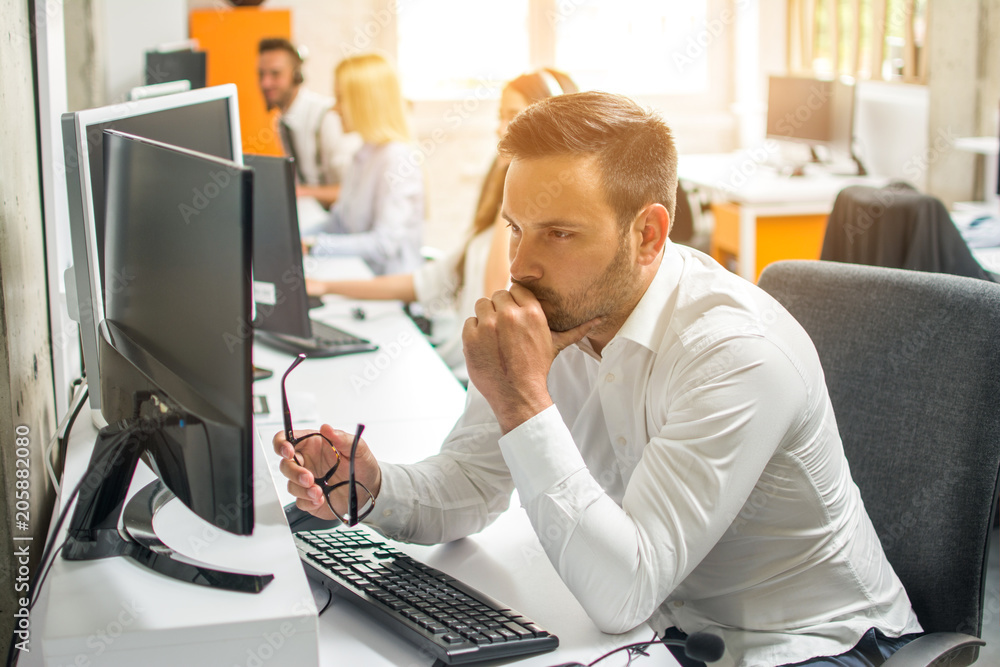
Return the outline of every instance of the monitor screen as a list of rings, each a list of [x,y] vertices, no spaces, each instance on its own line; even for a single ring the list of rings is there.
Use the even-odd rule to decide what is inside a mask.
[[[769,138],[827,146],[850,155],[853,129],[854,83],[844,80],[826,80],[802,77],[770,76],[768,86],[766,132]]]
[[[139,396],[151,390],[159,392],[159,403],[169,403],[181,419],[150,451],[156,471],[170,489],[198,515],[220,527],[246,535],[252,526],[252,337],[246,334],[251,313],[252,171],[235,163],[109,130],[104,139],[108,159],[106,271],[128,277],[119,288],[107,293],[105,342],[115,349],[102,351],[102,356],[121,356],[113,363],[102,358],[104,400],[101,409],[110,424],[133,418]],[[221,173],[228,179],[192,220],[186,213],[192,191],[219,179]]]
[[[62,120],[73,264],[68,276],[75,283],[84,361],[90,387],[90,401],[93,408],[100,408],[98,348],[98,327],[104,316],[104,302],[107,291],[118,289],[126,276],[106,273],[104,263],[105,167],[103,145],[103,130],[114,129],[242,163],[242,156],[236,87],[230,84],[65,114]],[[216,184],[210,182],[189,193],[189,204],[196,210],[213,192]],[[67,292],[72,295],[74,287],[67,284]]]
[[[256,309],[255,327],[259,330],[304,338],[312,336],[308,310],[308,299],[305,288],[302,261],[302,250],[297,217],[294,162],[291,158],[259,155],[247,156],[246,161],[255,173],[254,206],[254,298]]]

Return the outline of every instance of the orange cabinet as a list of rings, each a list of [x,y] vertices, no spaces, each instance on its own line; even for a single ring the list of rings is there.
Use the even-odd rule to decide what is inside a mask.
[[[752,275],[755,282],[765,266],[773,262],[784,259],[819,259],[827,222],[828,213],[812,213],[776,214],[772,211],[762,215],[737,203],[721,202],[712,205],[715,226],[712,235],[710,252],[715,259],[725,266],[746,276]],[[741,257],[741,229],[751,236],[748,251],[751,257]],[[737,265],[752,262],[752,268],[745,272],[737,271]]]
[[[275,112],[268,112],[258,84],[257,67],[257,49],[260,39],[267,37],[283,37],[291,40],[291,11],[286,9],[262,9],[254,7],[192,10],[189,15],[189,33],[191,38],[198,40],[200,49],[207,51],[207,85],[236,84],[238,92],[243,153],[281,155],[282,149],[275,123]]]

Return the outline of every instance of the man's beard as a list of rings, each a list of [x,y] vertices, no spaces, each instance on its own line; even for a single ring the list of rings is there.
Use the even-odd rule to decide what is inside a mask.
[[[628,245],[626,239],[622,238],[615,256],[603,274],[592,282],[584,291],[567,295],[560,294],[549,288],[529,282],[511,280],[532,292],[542,303],[550,330],[560,332],[572,329],[597,317],[603,317],[617,312],[630,302],[636,288],[636,269],[629,260]]]

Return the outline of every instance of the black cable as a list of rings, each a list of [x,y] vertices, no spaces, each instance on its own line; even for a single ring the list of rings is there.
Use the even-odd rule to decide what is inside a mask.
[[[60,455],[64,456],[70,433],[77,417],[81,411],[83,406],[87,401],[89,394],[89,387],[84,386],[83,393],[74,406],[70,417],[64,428],[64,432],[58,435],[57,444],[59,448]]]
[[[588,663],[587,667],[592,667],[601,661],[614,654],[623,650],[629,651],[630,653],[628,664],[631,664],[632,658],[631,651],[634,650],[644,656],[649,656],[644,651],[653,645],[665,642],[664,640],[658,637],[655,631],[652,639],[648,641],[629,644],[618,647],[608,652],[596,659]]]
[[[65,543],[65,538],[57,550],[52,548],[59,531],[83,484],[87,477],[86,472],[81,478],[71,493],[57,519],[54,528],[49,531],[53,539],[47,541],[30,587],[31,598],[28,608],[29,616],[39,596],[40,589],[55,559],[53,555],[59,551]],[[15,641],[15,636],[12,632],[7,659],[7,667],[12,667],[16,664]],[[133,433],[133,429],[127,429],[116,435],[119,439],[128,437]]]
[[[328,599],[322,609],[318,611],[317,617],[321,616],[328,608],[331,605],[333,597],[333,592],[328,589]]]

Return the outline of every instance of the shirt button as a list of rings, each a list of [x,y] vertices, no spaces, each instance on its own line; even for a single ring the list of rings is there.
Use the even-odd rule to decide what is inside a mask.
[[[392,510],[388,509],[387,509],[382,512],[384,517],[390,517],[392,514]]]
[[[624,447],[627,443],[627,441],[625,437],[621,436],[617,438],[617,444],[622,447]]]
[[[673,600],[673,605],[675,608],[679,608],[683,607],[685,603],[684,602],[683,600],[675,600],[674,602]]]
[[[608,373],[605,378],[606,382],[610,383],[614,381],[615,377],[613,373]]]

